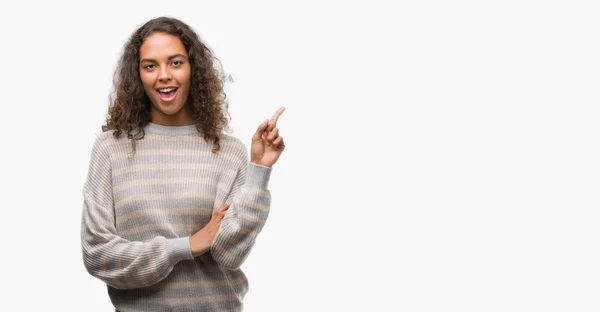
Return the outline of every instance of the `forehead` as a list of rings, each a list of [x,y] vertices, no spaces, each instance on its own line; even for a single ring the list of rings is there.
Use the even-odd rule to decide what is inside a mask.
[[[147,37],[142,44],[140,48],[140,59],[153,59],[157,60],[162,59],[166,59],[170,56],[176,54],[182,54],[187,56],[187,52],[183,44],[180,39],[176,36],[160,32],[156,32]]]

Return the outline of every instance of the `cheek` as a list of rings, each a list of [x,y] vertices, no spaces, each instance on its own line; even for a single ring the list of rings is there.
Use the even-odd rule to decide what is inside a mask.
[[[189,89],[191,73],[189,69],[180,72],[179,75],[178,79],[181,84]]]
[[[153,89],[153,81],[152,77],[149,77],[149,75],[140,73],[140,78],[144,89]]]

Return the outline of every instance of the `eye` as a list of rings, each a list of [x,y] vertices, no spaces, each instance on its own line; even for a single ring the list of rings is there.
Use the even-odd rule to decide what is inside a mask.
[[[172,64],[175,66],[179,66],[183,64],[183,62],[181,61],[174,61]]]
[[[155,65],[153,64],[147,64],[142,67],[147,70],[151,70],[153,69]]]

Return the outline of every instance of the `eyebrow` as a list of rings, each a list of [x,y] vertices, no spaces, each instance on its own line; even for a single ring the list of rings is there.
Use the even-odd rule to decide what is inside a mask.
[[[169,56],[168,59],[169,61],[175,58],[180,57],[186,58],[186,56],[180,53]],[[145,58],[141,60],[140,63],[147,62],[151,62],[156,63],[156,60],[147,58]]]

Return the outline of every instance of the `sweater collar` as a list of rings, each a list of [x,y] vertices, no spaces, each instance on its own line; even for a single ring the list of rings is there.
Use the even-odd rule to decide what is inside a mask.
[[[160,135],[173,136],[177,136],[197,134],[200,132],[197,129],[196,124],[183,126],[166,126],[153,123],[149,122],[144,129],[146,132]]]

